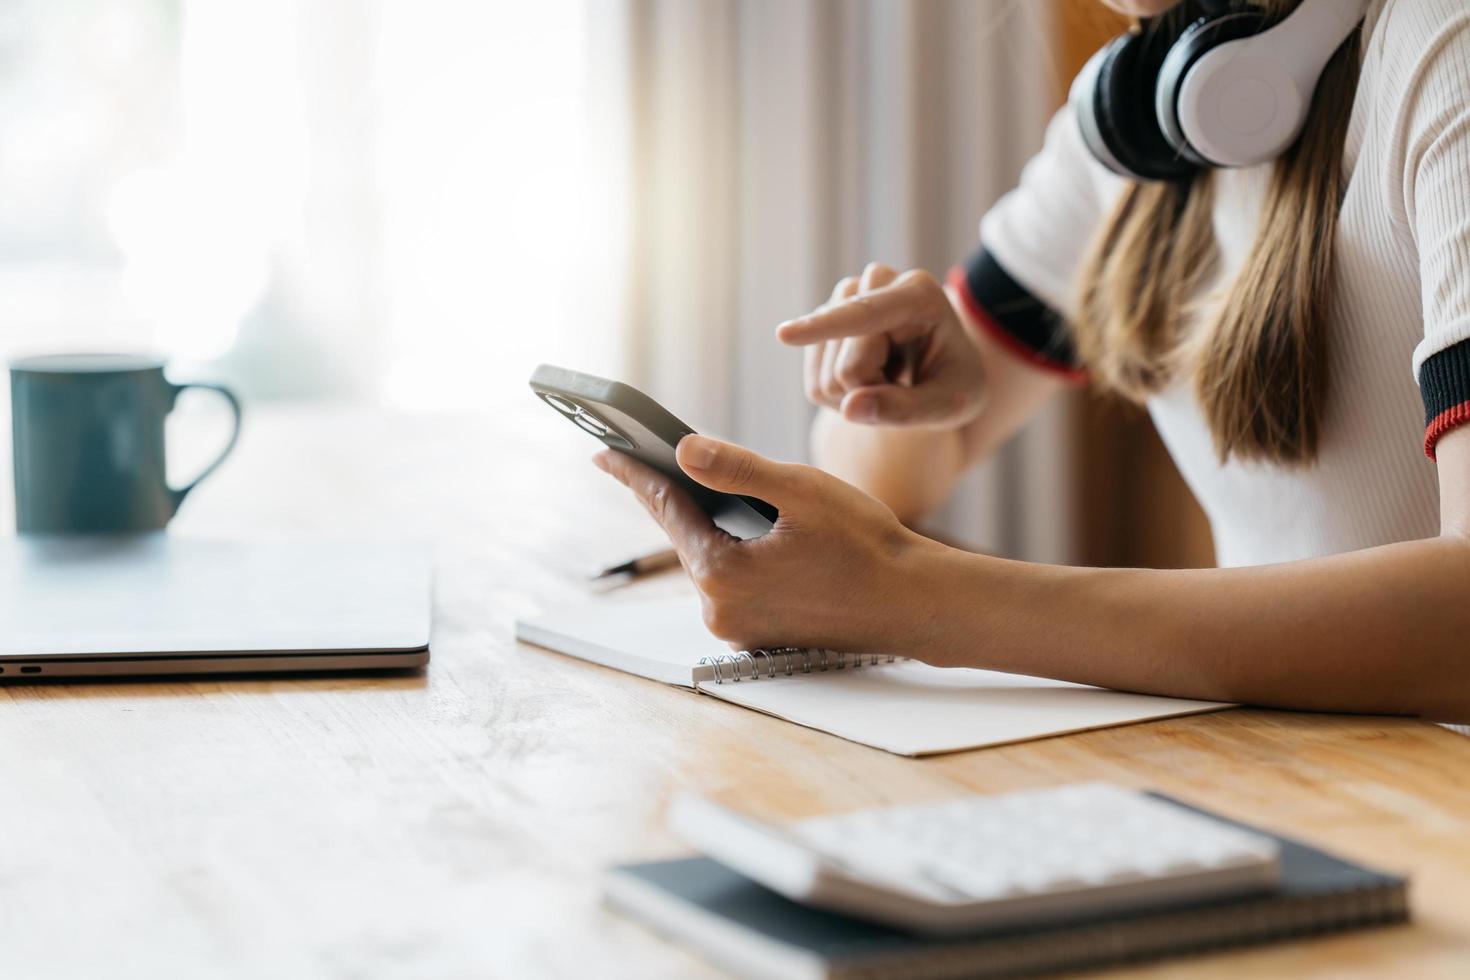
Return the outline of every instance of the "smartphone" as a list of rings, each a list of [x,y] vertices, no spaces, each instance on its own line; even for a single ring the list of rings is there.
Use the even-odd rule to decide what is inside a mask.
[[[757,498],[709,490],[688,477],[676,463],[675,448],[682,437],[695,431],[648,396],[629,385],[572,370],[544,364],[535,369],[529,383],[533,392],[556,412],[610,448],[626,454],[664,474],[686,491],[719,528],[743,540],[759,537],[772,528],[778,516],[777,508]]]

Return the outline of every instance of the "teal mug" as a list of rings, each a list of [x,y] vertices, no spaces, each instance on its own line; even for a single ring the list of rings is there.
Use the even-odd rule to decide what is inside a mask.
[[[175,384],[165,379],[163,362],[144,356],[121,354],[57,354],[14,359],[10,364],[14,475],[17,530],[24,533],[121,533],[162,529],[192,489],[217,468],[235,445],[240,430],[241,410],[236,396],[223,386],[201,383]],[[190,388],[210,389],[224,397],[233,412],[233,429],[225,448],[190,484],[174,489],[166,480],[165,419],[181,391]]]

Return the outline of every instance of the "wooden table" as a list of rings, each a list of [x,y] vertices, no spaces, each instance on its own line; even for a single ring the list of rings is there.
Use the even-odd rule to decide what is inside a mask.
[[[589,449],[529,400],[497,425],[486,419],[399,417],[326,410],[251,414],[239,455],[191,500],[174,525],[178,534],[424,536],[436,545],[435,619],[431,665],[420,675],[374,679],[330,677],[0,687],[0,977],[265,977],[708,976],[702,963],[598,906],[598,873],[611,863],[678,851],[660,823],[667,797],[694,788],[766,815],[793,816],[1094,778],[1160,789],[1413,876],[1414,925],[1174,962],[1136,971],[1143,976],[1470,976],[1470,739],[1419,722],[1239,710],[916,761],[902,759],[721,703],[514,643],[515,616],[579,598],[590,565],[659,540],[635,504],[585,461]],[[682,588],[676,576],[650,587]]]

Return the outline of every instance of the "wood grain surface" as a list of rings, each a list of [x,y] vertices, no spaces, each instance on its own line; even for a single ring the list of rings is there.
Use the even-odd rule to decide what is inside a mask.
[[[329,409],[250,414],[240,452],[186,504],[171,533],[238,536],[419,537],[433,542],[436,572],[432,662],[424,673],[385,677],[308,677],[0,687],[0,977],[686,977],[712,975],[702,963],[598,906],[598,873],[611,863],[678,852],[661,821],[670,793],[693,788],[767,816],[793,817],[1088,778],[1155,788],[1412,876],[1413,925],[1160,964],[1129,975],[1165,977],[1448,977],[1470,973],[1470,739],[1418,721],[1239,710],[922,760],[902,759],[719,702],[514,643],[514,618],[583,596],[587,570],[661,540],[636,505],[585,461],[592,447],[527,398],[493,418],[400,417]],[[688,588],[676,574],[634,588],[641,593]]]

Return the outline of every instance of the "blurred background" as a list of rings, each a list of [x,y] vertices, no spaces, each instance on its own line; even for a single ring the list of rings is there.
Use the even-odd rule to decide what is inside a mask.
[[[786,459],[804,458],[810,410],[800,392],[800,355],[773,342],[773,325],[821,303],[837,279],[874,260],[941,273],[973,247],[979,216],[1014,182],[1081,61],[1122,25],[1090,0],[9,0],[0,5],[0,355],[59,349],[152,349],[169,356],[172,376],[229,380],[254,406],[303,401],[362,404],[410,412],[478,412],[523,391],[532,366],[543,360],[630,380],[693,423]],[[1019,558],[1096,564],[1200,565],[1212,562],[1207,526],[1142,416],[1079,391],[1053,406],[959,491],[937,526],[965,543]]]

